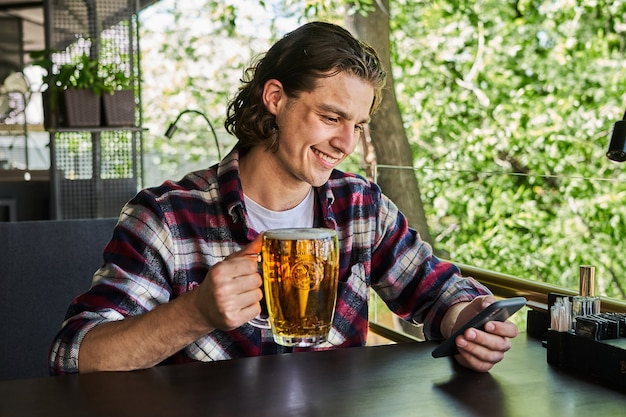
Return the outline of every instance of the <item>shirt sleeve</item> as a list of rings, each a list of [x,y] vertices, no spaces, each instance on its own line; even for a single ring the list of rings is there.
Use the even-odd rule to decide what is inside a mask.
[[[52,342],[49,354],[49,370],[52,375],[78,372],[80,346],[86,334],[97,325],[105,322],[121,320],[128,316],[141,314],[170,299],[172,292],[172,281],[173,261],[171,232],[155,207],[148,208],[136,198],[125,206],[113,233],[113,237],[104,249],[104,265],[94,274],[91,289],[73,300],[69,307],[61,329]]]
[[[442,261],[433,255],[431,246],[422,240],[417,232],[409,227],[405,217],[390,200],[383,195],[379,204],[377,240],[372,256],[372,286],[393,312],[403,319],[423,324],[425,337],[432,340],[443,338],[440,328],[444,315],[452,305],[471,300],[480,295],[490,294],[489,290],[473,278],[461,276],[458,267],[450,263]]]

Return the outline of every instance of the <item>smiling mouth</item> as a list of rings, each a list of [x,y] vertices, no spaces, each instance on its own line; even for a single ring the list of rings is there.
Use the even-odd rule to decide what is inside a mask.
[[[313,152],[321,159],[325,162],[329,164],[333,165],[339,162],[343,156],[343,152],[339,158],[337,158],[333,157],[314,148],[312,148]]]

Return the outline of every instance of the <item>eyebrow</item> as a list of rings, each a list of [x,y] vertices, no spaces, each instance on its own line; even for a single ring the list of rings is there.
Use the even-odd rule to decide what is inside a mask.
[[[336,114],[341,118],[347,120],[351,120],[353,119],[352,115],[332,105],[328,104],[321,104],[320,107],[322,111]],[[362,120],[357,123],[358,124],[364,123],[368,123],[370,119],[368,118]]]

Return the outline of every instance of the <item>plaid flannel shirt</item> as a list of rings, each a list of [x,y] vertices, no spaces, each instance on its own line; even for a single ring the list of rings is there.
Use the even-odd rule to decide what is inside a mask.
[[[177,182],[168,181],[158,187],[143,190],[124,207],[111,239],[104,251],[104,264],[94,275],[91,289],[71,302],[62,328],[52,343],[49,360],[51,374],[78,372],[79,347],[86,333],[98,324],[144,313],[197,287],[211,267],[250,242],[258,233],[247,226],[247,217],[239,175],[238,150],[234,149],[219,165],[189,174]],[[488,293],[487,289],[473,279],[460,277],[457,267],[433,257],[431,247],[421,240],[417,232],[408,227],[406,219],[376,185],[356,175],[334,171],[326,184],[316,189],[316,224],[338,231],[341,254],[337,303],[329,340],[324,344],[309,348],[288,348],[275,344],[270,331],[246,324],[232,331],[215,330],[192,343],[172,357],[170,362],[207,361],[294,351],[327,349],[364,345],[367,337],[369,289],[374,289],[391,310],[404,319],[424,324],[424,334],[431,339],[441,338],[440,325],[446,310],[452,305]]]

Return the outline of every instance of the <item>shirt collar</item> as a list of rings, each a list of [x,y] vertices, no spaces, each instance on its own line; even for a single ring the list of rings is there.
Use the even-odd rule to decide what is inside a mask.
[[[244,219],[244,200],[243,191],[240,179],[239,170],[239,150],[236,145],[220,162],[217,169],[218,184],[225,208],[234,223]]]
[[[233,222],[244,221],[245,217],[245,213],[244,196],[240,178],[239,162],[240,150],[236,145],[222,160],[218,166],[217,172],[219,188],[225,207]],[[319,202],[325,201],[321,208],[324,222],[328,228],[328,220],[334,224],[334,219],[331,213],[331,207],[335,199],[333,191],[328,181],[320,187],[315,188]]]

